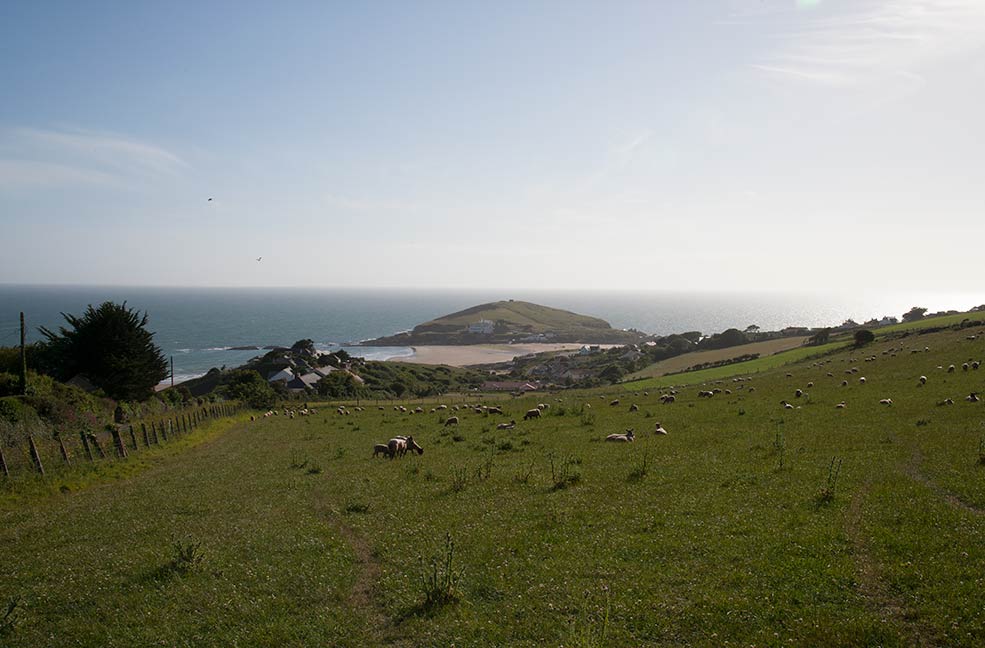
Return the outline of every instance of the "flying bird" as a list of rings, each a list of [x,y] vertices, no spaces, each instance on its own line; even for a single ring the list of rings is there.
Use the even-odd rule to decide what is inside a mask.
[[[213,200],[212,196],[211,198],[210,196],[208,199],[208,202],[212,202]]]
[[[256,261],[259,262],[262,260],[262,255],[261,257],[257,257]]]

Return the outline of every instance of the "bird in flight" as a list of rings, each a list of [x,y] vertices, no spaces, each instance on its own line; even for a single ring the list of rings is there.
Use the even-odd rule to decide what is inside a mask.
[[[262,260],[262,255],[261,257],[257,257],[256,261],[259,262]]]
[[[208,199],[208,202],[212,202],[213,200],[212,196],[211,198],[210,196]]]

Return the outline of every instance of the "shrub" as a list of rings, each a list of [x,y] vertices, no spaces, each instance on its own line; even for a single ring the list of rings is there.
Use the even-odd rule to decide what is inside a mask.
[[[458,600],[459,596],[459,584],[463,571],[455,566],[455,546],[450,534],[446,534],[443,550],[432,556],[429,562],[421,561],[420,587],[425,597],[424,605],[425,609],[433,609]]]
[[[855,347],[860,347],[875,341],[875,334],[871,331],[867,329],[859,329],[854,334]]]

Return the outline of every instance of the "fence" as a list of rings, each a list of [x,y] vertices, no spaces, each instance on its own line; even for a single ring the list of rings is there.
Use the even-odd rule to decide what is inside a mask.
[[[73,435],[62,435],[58,438],[28,436],[26,443],[5,447],[0,446],[0,481],[14,474],[30,472],[43,475],[53,468],[79,465],[107,460],[126,460],[130,455],[167,444],[185,436],[200,427],[204,422],[234,415],[243,409],[236,403],[218,403],[169,413],[130,423],[114,425],[110,429],[95,431],[86,430]]]

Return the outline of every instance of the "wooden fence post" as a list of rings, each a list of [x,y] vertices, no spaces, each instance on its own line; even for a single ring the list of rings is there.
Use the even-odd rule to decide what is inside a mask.
[[[59,445],[62,458],[65,465],[70,466],[71,462],[66,448],[63,440],[59,434],[58,439]]]
[[[176,436],[181,434],[182,430],[177,416],[175,416],[173,420],[174,424],[173,429]]]
[[[98,439],[97,434],[93,433],[90,440],[92,444],[96,449],[97,453],[101,459],[105,459],[106,455]]]
[[[88,437],[87,432],[83,430],[80,433],[80,438],[82,442],[87,458],[91,462],[95,461],[94,460],[91,448]]]
[[[166,427],[162,421],[159,425],[161,436],[162,436],[164,441],[166,442],[169,440],[168,435],[166,428]]]
[[[150,443],[149,437],[146,426],[142,421],[141,426],[143,439],[145,447],[149,447]]]
[[[33,438],[33,435],[28,435],[31,458],[38,472],[44,477],[45,473],[41,458]]]
[[[130,424],[129,429],[129,433],[131,440],[133,450],[136,451],[138,448],[137,440],[135,435],[134,428],[133,424]]]
[[[127,458],[127,451],[118,429],[114,427],[111,433],[118,457],[122,459]]]
[[[180,417],[180,420],[182,427],[183,432],[186,434],[188,433],[187,418],[186,416],[183,412]]]
[[[9,472],[5,458],[3,453],[2,446],[0,446],[0,470],[1,468],[5,477],[9,477]]]

